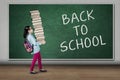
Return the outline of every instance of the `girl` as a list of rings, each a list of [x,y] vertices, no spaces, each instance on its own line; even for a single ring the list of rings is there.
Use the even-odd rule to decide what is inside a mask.
[[[33,45],[33,52],[30,54],[33,54],[33,58],[32,63],[30,68],[30,72],[31,74],[35,74],[38,73],[34,71],[34,67],[37,60],[38,60],[38,65],[40,72],[47,72],[47,70],[43,69],[42,66],[41,60],[40,49],[39,45],[40,45],[36,40],[32,34],[33,33],[33,29],[29,26],[25,26],[24,31],[24,35],[23,35],[25,39],[26,39],[31,43],[29,44]]]

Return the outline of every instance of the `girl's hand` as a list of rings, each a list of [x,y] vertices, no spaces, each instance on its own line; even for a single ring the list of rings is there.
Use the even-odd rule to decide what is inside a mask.
[[[41,45],[42,43],[43,45],[46,44],[46,41],[42,41]]]
[[[42,41],[37,41],[41,44],[39,45],[42,45],[46,44],[46,41],[44,40]]]

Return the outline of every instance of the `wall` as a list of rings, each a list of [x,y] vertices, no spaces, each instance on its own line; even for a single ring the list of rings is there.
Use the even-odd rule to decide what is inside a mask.
[[[46,64],[119,64],[120,62],[120,38],[119,33],[120,35],[120,30],[119,25],[120,27],[120,21],[119,23],[120,19],[119,20],[120,16],[120,9],[119,11],[120,5],[120,1],[118,0],[99,0],[101,1],[95,0],[91,0],[93,1],[87,0],[65,0],[67,1],[61,0],[58,1],[54,0],[40,0],[42,1],[36,0],[1,0],[0,3],[0,11],[1,9],[0,14],[0,38],[1,36],[0,42],[1,46],[0,44],[0,63],[3,64],[29,64],[31,61],[30,60],[26,61],[9,61],[9,12],[9,8],[8,4],[14,3],[17,4],[34,4],[32,3],[37,4],[115,4],[115,21],[114,19],[115,24],[114,29],[115,29],[114,36],[114,41],[115,45],[114,43],[115,60],[113,61],[87,61],[83,60],[79,61],[61,61],[47,60],[43,60],[43,63]]]

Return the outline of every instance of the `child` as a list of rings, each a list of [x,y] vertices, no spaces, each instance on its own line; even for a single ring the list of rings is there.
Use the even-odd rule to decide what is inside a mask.
[[[38,60],[38,65],[40,72],[47,72],[47,70],[43,69],[42,68],[41,57],[40,53],[40,49],[39,45],[40,45],[36,40],[32,34],[33,33],[33,29],[29,26],[25,26],[24,31],[24,35],[23,35],[25,39],[27,39],[29,41],[32,46],[33,44],[33,52],[30,54],[33,54],[33,58],[32,63],[30,68],[30,72],[31,74],[35,74],[38,73],[34,71],[34,67],[37,60]]]

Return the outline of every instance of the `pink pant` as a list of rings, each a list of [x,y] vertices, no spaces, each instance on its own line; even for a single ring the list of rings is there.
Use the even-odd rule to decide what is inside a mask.
[[[31,63],[30,71],[33,71],[34,69],[35,64],[38,59],[38,65],[39,69],[42,69],[41,56],[39,51],[38,53],[34,54],[33,56],[32,65]]]

